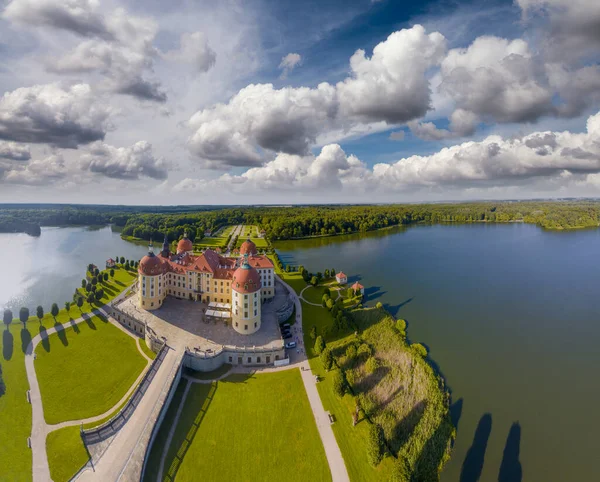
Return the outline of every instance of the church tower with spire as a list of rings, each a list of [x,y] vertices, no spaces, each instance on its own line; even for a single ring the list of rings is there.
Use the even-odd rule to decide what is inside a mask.
[[[167,235],[165,233],[164,241],[162,246],[162,250],[160,253],[161,256],[165,258],[169,258],[170,256],[170,249]]]

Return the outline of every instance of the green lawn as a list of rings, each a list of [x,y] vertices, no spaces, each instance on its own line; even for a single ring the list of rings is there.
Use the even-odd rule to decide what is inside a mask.
[[[9,327],[8,331],[4,329],[1,343],[3,356],[0,360],[0,366],[5,389],[4,393],[0,393],[0,467],[2,468],[0,480],[31,480],[31,453],[27,446],[27,442],[31,429],[31,406],[27,401],[25,395],[29,388],[24,361],[25,349],[32,338],[58,323],[69,325],[71,320],[79,317],[83,313],[89,313],[98,307],[85,302],[80,309],[74,306],[67,312],[63,302],[72,300],[55,300],[61,309],[55,320],[50,313],[50,306],[44,306],[46,312],[41,321],[35,316],[35,306],[29,306],[31,316],[25,326],[16,319]],[[101,304],[110,301],[133,281],[136,275],[135,271],[128,271],[118,267],[115,271],[115,278],[101,285],[106,292]],[[55,336],[52,346],[53,336],[38,345],[38,349],[62,348],[62,343]],[[78,326],[84,327],[85,323]]]
[[[236,248],[239,248],[243,242],[250,238],[250,239],[256,246],[258,250],[260,250],[268,248],[268,244],[267,239],[254,236],[246,236],[240,235],[236,243]]]
[[[32,334],[22,332],[23,324],[11,324],[7,332],[4,328],[1,343],[3,356],[0,360],[1,376],[4,386],[4,393],[0,395],[0,480],[13,481],[19,480],[28,481],[32,479],[31,468],[32,464],[31,451],[27,446],[27,439],[30,435],[31,427],[31,406],[26,399],[26,392],[29,388],[27,380],[24,361],[23,340],[27,342]]]
[[[178,481],[197,481],[200,474],[205,481],[236,480],[271,481],[281,480],[302,481],[310,480],[321,481],[331,480],[328,464],[298,369],[255,375],[234,375],[213,384],[192,384],[171,445],[169,449],[165,466]],[[170,424],[163,424],[156,440],[165,440],[164,432],[169,430]],[[155,455],[162,453],[161,446],[152,448]],[[145,480],[154,480],[149,473]]]
[[[145,354],[152,360],[156,359],[157,354],[152,351],[148,346],[144,338],[138,338],[137,343],[138,341],[138,345]]]
[[[40,343],[35,350],[36,355],[35,366],[43,402],[45,421],[51,425],[64,421],[82,419],[102,414],[118,403],[145,367],[147,362],[138,351],[135,339],[120,330],[101,317],[94,317],[78,325],[50,335],[45,343]]]
[[[207,237],[203,238],[194,244],[194,248],[203,248],[208,247],[212,248],[221,247],[225,247],[226,245],[227,238],[217,237]]]
[[[66,427],[53,432],[49,433],[46,442],[46,448],[51,477],[54,482],[68,482],[73,476],[88,460],[88,456],[87,451],[81,439],[79,426]]]

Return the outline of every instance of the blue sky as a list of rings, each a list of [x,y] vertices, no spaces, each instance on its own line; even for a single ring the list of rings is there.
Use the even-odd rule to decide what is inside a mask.
[[[439,1],[422,2],[366,1],[198,1],[58,0],[5,0],[0,3],[0,151],[0,202],[43,201],[86,202],[90,186],[101,186],[110,202],[133,204],[424,201],[528,197],[598,196],[600,185],[600,67],[600,5],[593,0]]]

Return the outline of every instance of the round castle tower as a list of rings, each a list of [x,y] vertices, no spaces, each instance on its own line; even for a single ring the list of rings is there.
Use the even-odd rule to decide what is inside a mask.
[[[140,260],[138,268],[138,277],[139,285],[138,290],[139,306],[146,310],[153,310],[159,308],[162,304],[166,296],[166,292],[164,282],[164,276],[165,268],[162,259],[154,254],[152,243],[149,244],[149,253]]]
[[[252,334],[258,331],[261,325],[261,285],[260,276],[257,270],[249,265],[247,252],[244,256],[242,264],[233,274],[231,285],[232,295],[232,326],[239,334]]]

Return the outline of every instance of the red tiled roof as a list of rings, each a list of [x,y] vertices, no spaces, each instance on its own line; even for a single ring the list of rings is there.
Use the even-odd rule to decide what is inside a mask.
[[[336,276],[337,277],[341,277],[339,278],[343,277],[347,278],[347,275],[341,271],[337,273]]]
[[[352,285],[352,289],[356,290],[360,289],[364,289],[364,286],[357,282],[356,282]]]

